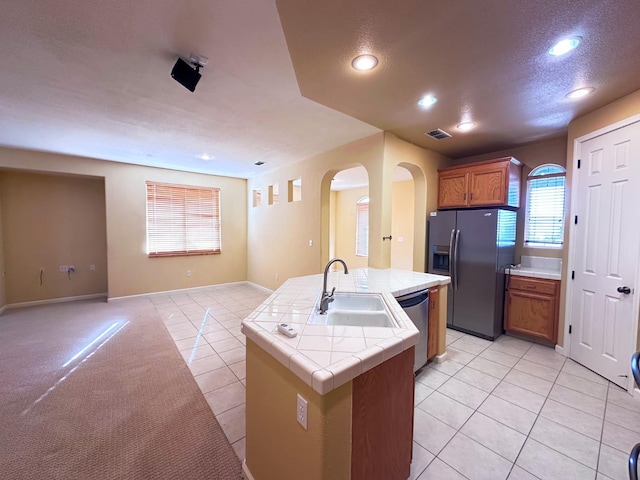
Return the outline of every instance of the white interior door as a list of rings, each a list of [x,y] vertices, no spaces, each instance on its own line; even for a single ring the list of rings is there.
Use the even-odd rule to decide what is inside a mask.
[[[633,317],[637,309],[638,284],[637,283],[638,259],[640,252],[640,121],[594,138],[580,144],[581,168],[575,171],[578,184],[577,210],[578,223],[573,225],[575,278],[573,285],[571,316],[570,357],[622,387],[627,388],[630,369],[630,358],[636,347],[636,324]]]

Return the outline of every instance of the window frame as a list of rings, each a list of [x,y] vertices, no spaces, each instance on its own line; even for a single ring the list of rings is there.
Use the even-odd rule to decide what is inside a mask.
[[[524,224],[523,244],[525,248],[538,249],[561,249],[564,247],[565,225],[566,201],[566,191],[567,187],[566,180],[566,169],[560,165],[551,163],[547,163],[534,167],[527,177],[526,200],[526,204]],[[529,235],[532,228],[531,220],[532,200],[532,190],[535,181],[543,181],[563,177],[562,190],[562,212],[559,217],[560,231],[560,235],[556,237],[559,241],[543,242],[529,240]],[[552,220],[545,225],[544,222],[539,222],[538,227],[544,229],[546,226],[550,231],[553,227]],[[552,167],[557,170],[552,173],[539,173],[541,170]],[[544,188],[542,185],[535,188]],[[557,215],[551,218],[558,218]]]
[[[146,181],[146,250],[149,258],[221,254],[221,224],[220,189],[216,187],[204,187],[189,185],[172,184],[152,181]],[[210,228],[211,232],[203,236],[202,232]],[[174,248],[167,248],[171,243]]]
[[[361,257],[368,257],[369,241],[369,214],[370,196],[363,196],[356,203],[356,228],[355,255]],[[366,212],[366,225],[360,225],[364,218],[363,216]],[[364,235],[366,241],[361,244],[361,236]],[[365,249],[364,254],[361,249],[361,248]]]

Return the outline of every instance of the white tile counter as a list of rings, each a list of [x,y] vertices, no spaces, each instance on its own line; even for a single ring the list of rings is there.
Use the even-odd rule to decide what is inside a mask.
[[[328,292],[335,286],[337,292],[380,293],[399,328],[339,326],[312,324],[314,310],[322,293],[323,275],[321,274],[289,279],[242,322],[242,332],[320,394],[325,394],[416,344],[419,338],[418,330],[393,298],[431,287],[450,283],[450,277],[393,269],[362,268],[351,270],[347,276],[340,270],[330,273],[328,279]],[[277,331],[277,324],[284,322],[292,326],[299,332],[296,337],[290,338]]]
[[[520,265],[505,269],[505,273],[516,276],[522,276],[545,279],[556,280],[561,280],[562,261],[558,258],[527,256],[522,256]]]

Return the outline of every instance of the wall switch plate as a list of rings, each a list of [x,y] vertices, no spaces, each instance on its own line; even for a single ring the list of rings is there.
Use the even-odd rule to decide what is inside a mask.
[[[308,402],[299,394],[297,394],[297,420],[306,431],[307,428],[307,424]]]
[[[67,265],[60,265],[59,270],[61,272],[66,272],[64,273],[68,272],[69,268]]]
[[[96,270],[96,266],[94,264],[90,264],[92,265],[89,265],[89,269],[92,271],[95,271]]]

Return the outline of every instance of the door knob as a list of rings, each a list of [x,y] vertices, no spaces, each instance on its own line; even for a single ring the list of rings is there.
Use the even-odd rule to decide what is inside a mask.
[[[617,290],[620,293],[626,294],[630,294],[631,293],[631,289],[629,287],[625,286],[621,287],[618,287]]]

